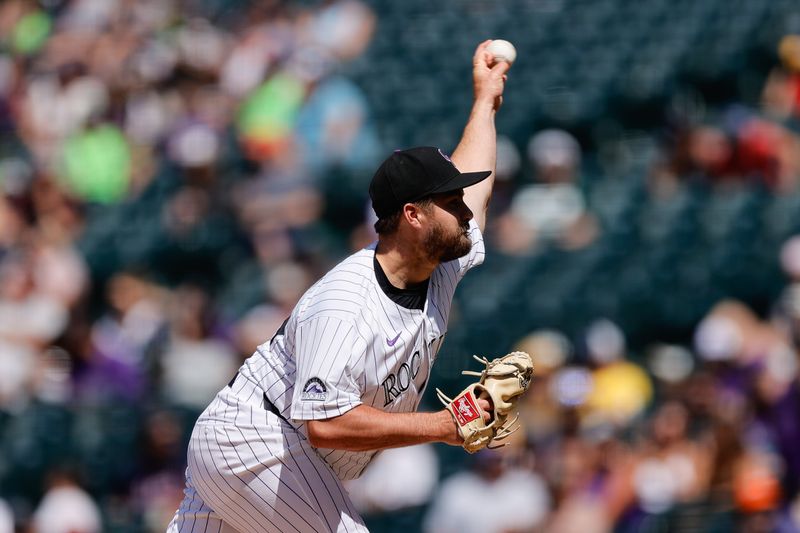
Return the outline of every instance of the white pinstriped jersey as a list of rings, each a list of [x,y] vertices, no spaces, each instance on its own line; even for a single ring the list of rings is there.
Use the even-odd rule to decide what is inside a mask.
[[[240,369],[241,376],[258,385],[281,414],[306,435],[305,421],[338,416],[363,403],[388,412],[410,412],[416,410],[428,381],[436,355],[443,342],[455,287],[469,269],[483,262],[484,250],[482,233],[473,219],[469,232],[473,244],[469,253],[462,258],[439,265],[430,278],[424,309],[409,309],[397,304],[379,286],[374,266],[375,244],[353,254],[330,271],[303,295],[284,326],[271,340],[261,345]],[[317,450],[341,480],[357,478],[377,452],[355,452],[339,450]]]

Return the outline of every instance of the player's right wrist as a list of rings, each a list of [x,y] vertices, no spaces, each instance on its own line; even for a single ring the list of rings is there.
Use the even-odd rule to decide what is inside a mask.
[[[494,106],[495,96],[492,94],[479,94],[474,97],[473,103],[473,113],[480,112],[490,113],[494,112]]]
[[[444,409],[433,414],[437,417],[437,430],[436,441],[452,445],[460,445],[462,441],[457,425],[453,416],[447,409]]]

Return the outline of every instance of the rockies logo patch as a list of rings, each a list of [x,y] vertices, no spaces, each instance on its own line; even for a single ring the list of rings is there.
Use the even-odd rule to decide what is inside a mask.
[[[304,401],[324,401],[327,396],[327,389],[324,383],[319,378],[313,377],[308,380],[303,387],[300,399]]]

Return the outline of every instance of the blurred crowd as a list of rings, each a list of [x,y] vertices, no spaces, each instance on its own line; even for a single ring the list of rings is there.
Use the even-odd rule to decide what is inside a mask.
[[[0,2],[0,414],[4,461],[0,461],[0,496],[11,504],[0,506],[0,532],[12,531],[12,513],[18,527],[32,526],[35,531],[97,531],[127,526],[161,531],[181,499],[185,433],[192,420],[236,370],[245,356],[274,331],[313,279],[349,250],[350,230],[358,243],[372,238],[358,232],[366,208],[366,185],[381,150],[362,91],[340,71],[363,52],[374,30],[375,14],[362,2],[345,0],[300,5],[278,1],[232,3],[122,0],[8,1]],[[99,413],[116,404],[138,407],[127,422],[136,455],[113,457],[108,462],[127,461],[113,477],[94,471],[67,452],[60,458],[37,458],[39,442],[13,442],[30,435],[21,422],[40,416],[40,406],[61,406],[73,413]],[[99,422],[73,422],[62,448],[70,449],[73,432],[98,431],[104,415]]]
[[[688,103],[674,114],[669,144],[670,150],[654,174],[659,182],[670,182],[677,178],[714,184],[738,184],[760,185],[777,192],[790,192],[796,190],[800,164],[800,61],[800,37],[788,34],[778,45],[779,64],[769,73],[762,89],[759,106],[755,108],[742,105],[729,105],[720,110],[700,111]]]
[[[305,289],[342,256],[374,239],[366,186],[385,149],[371,120],[368,99],[346,70],[363,59],[379,21],[372,7],[358,0],[227,2],[220,0],[6,0],[0,4],[0,532],[163,531],[182,497],[186,437],[196,416],[256,346],[276,330]],[[534,331],[516,344],[533,355],[537,376],[520,412],[523,428],[511,447],[448,463],[430,446],[388,451],[349,490],[376,531],[424,529],[431,532],[800,531],[800,383],[797,352],[800,339],[800,241],[789,239],[780,252],[786,287],[765,316],[734,300],[720,300],[695,327],[691,343],[654,343],[634,354],[620,325],[600,317],[577,339],[555,329]],[[795,193],[800,175],[800,37],[788,36],[779,45],[779,60],[765,80],[759,103],[704,110],[689,102],[676,108],[642,174],[650,197],[670,196],[685,187],[760,187],[777,196]],[[490,247],[506,257],[533,257],[544,249],[582,250],[601,239],[604,228],[585,169],[592,165],[612,174],[625,154],[591,151],[565,128],[532,129],[523,148],[506,136],[499,139],[497,179],[486,236]]]

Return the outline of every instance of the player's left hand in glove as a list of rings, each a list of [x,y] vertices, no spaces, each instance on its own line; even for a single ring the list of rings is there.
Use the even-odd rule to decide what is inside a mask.
[[[479,377],[480,381],[469,386],[453,399],[449,398],[437,388],[437,395],[453,417],[463,441],[462,447],[471,454],[486,447],[495,448],[505,445],[494,446],[494,441],[501,441],[510,435],[520,427],[514,425],[518,417],[509,420],[510,412],[515,411],[518,399],[529,387],[533,369],[532,360],[526,352],[513,352],[505,356],[490,361],[485,358],[473,357],[486,365],[482,372],[465,371],[461,373]],[[484,419],[478,405],[478,399],[487,400],[490,404],[490,418],[488,422]]]

